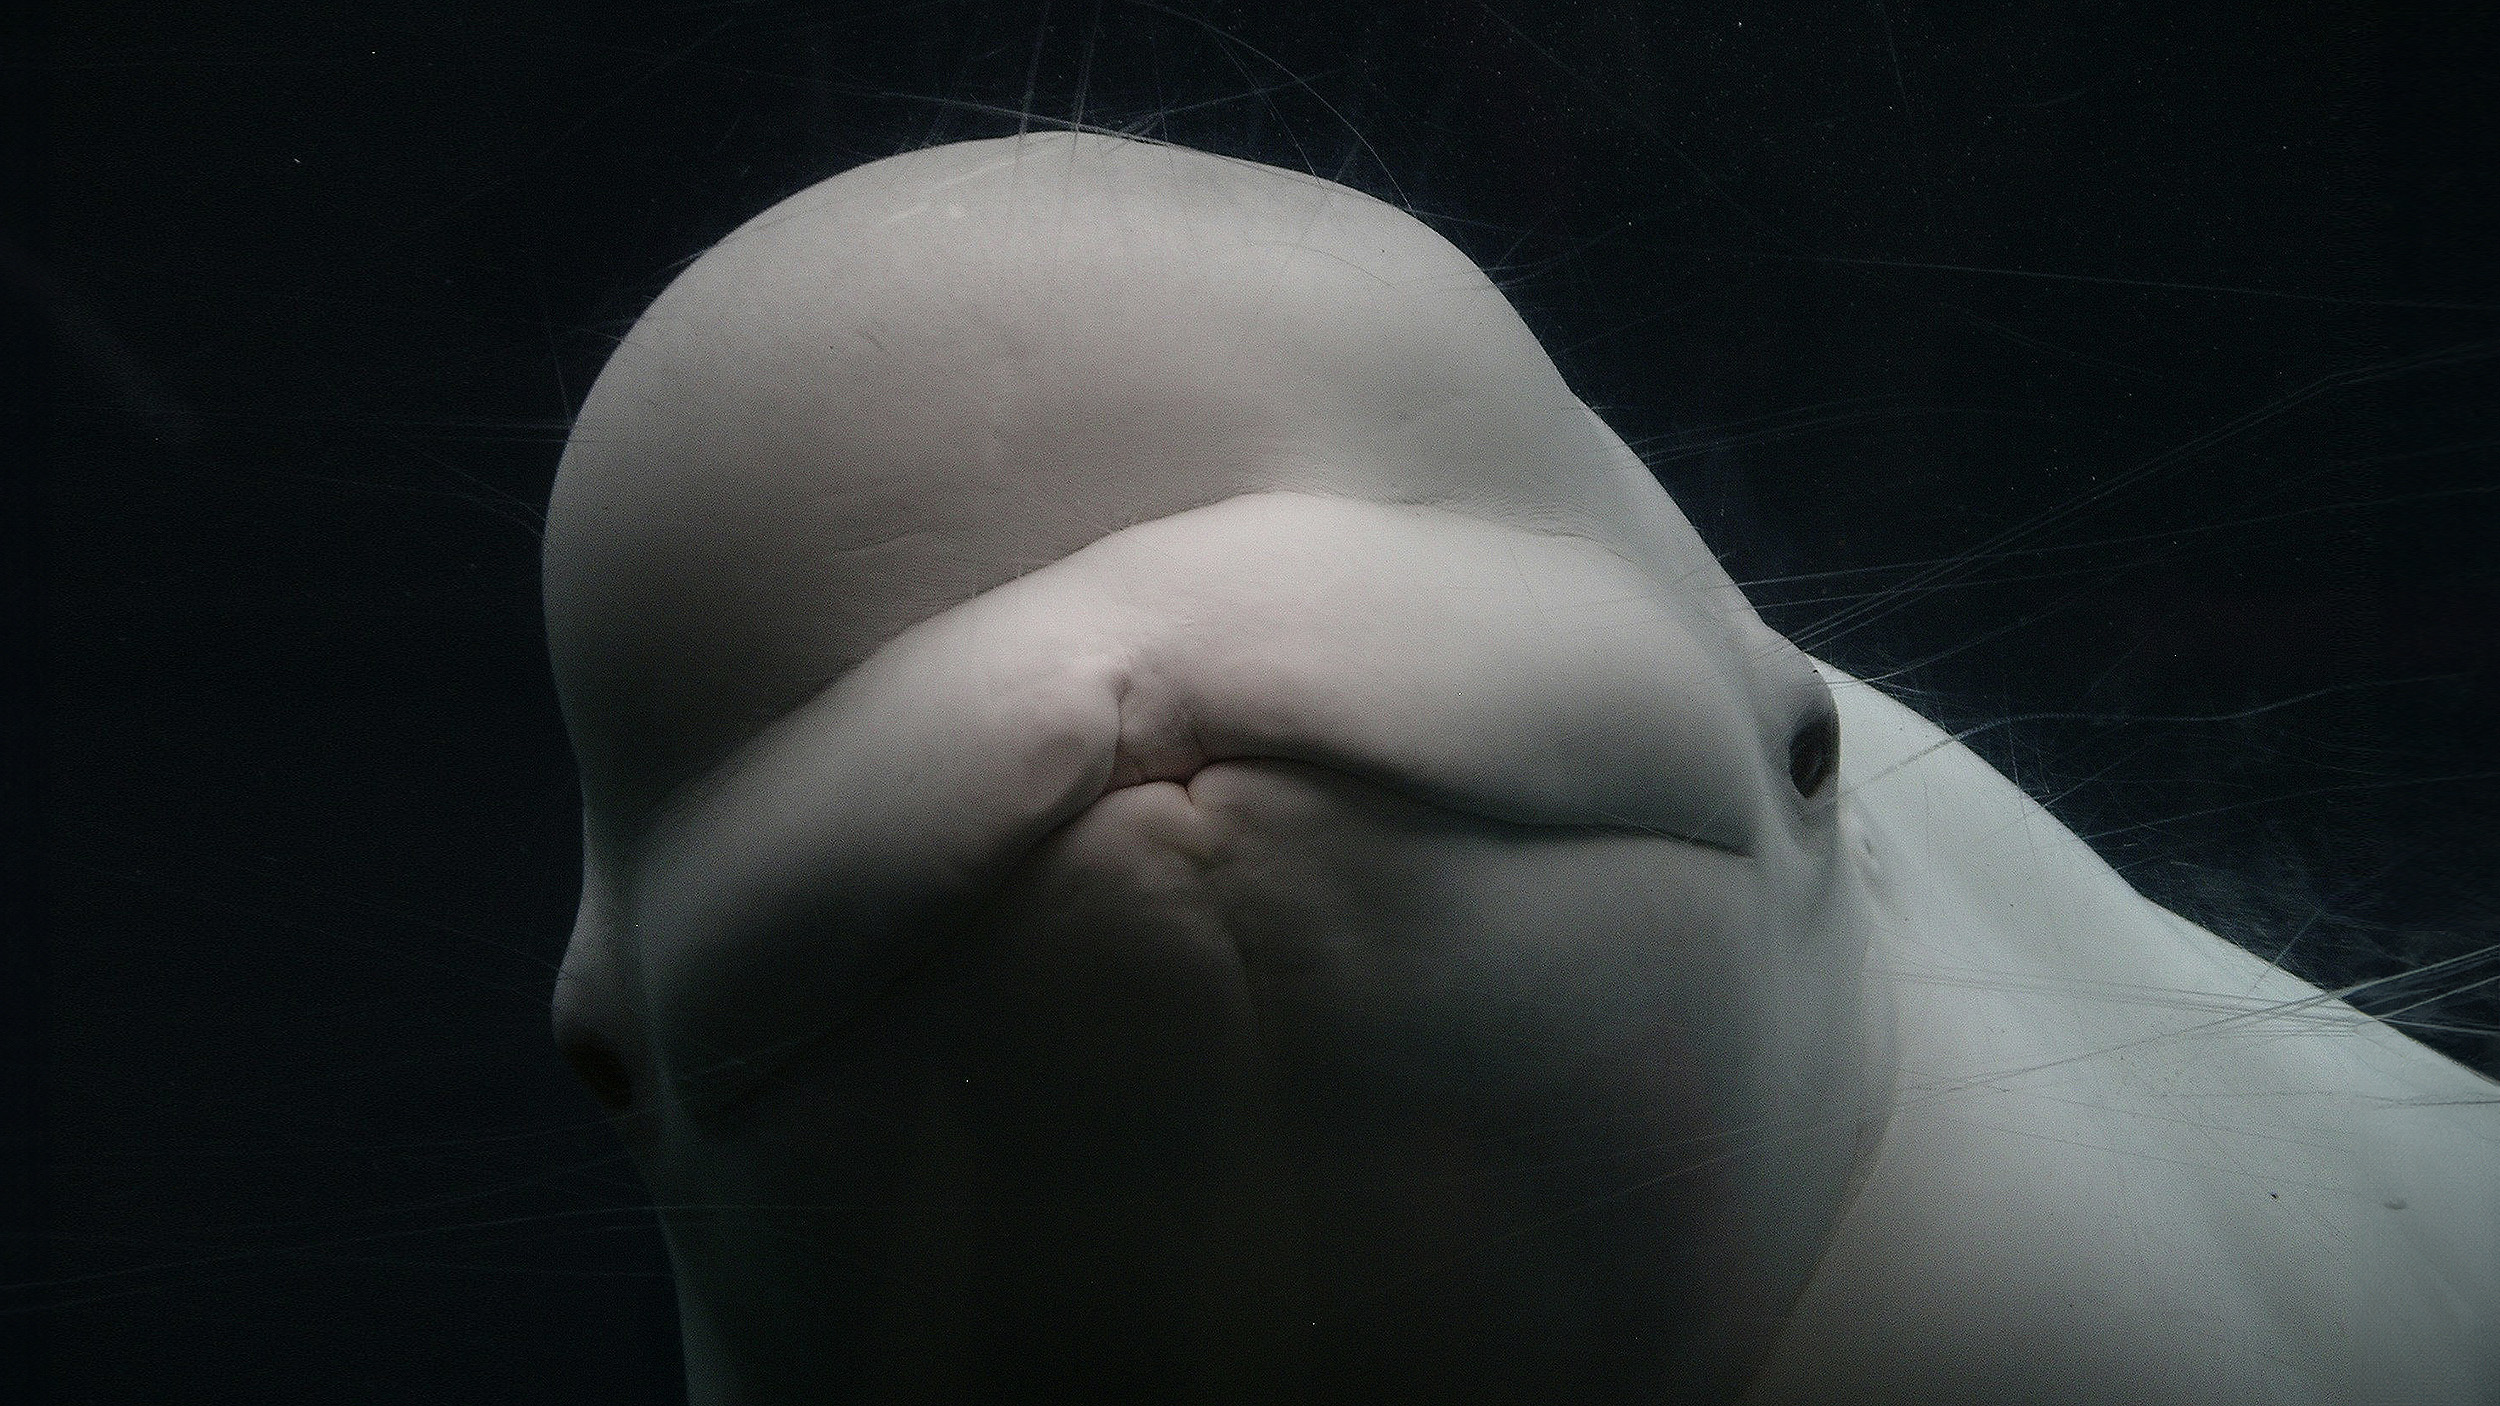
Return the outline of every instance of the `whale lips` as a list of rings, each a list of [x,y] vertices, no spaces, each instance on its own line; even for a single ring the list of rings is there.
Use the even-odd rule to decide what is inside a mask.
[[[709,1106],[756,1086],[793,1052],[843,1026],[1048,837],[1112,791],[1153,779],[1184,780],[1212,762],[1262,758],[1328,768],[1436,807],[1510,824],[1633,831],[1741,856],[1752,848],[1771,782],[1744,697],[1686,603],[1605,547],[1429,509],[1293,494],[1254,494],[1131,528],[921,624],[754,737],[663,807],[635,845],[633,922],[653,1029],[671,1080]]]

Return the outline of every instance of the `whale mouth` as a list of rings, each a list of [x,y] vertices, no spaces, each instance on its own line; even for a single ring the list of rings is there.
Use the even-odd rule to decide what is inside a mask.
[[[1726,644],[1687,601],[1611,550],[1579,538],[1522,531],[1435,509],[1280,493],[1248,495],[1125,530],[912,628],[802,705],[761,729],[652,816],[626,860],[648,1013],[672,1083],[700,1085],[719,1108],[824,1025],[826,1008],[849,1009],[1052,835],[1109,795],[1151,781],[1193,778],[1212,763],[1253,760],[1318,766],[1478,823],[1642,835],[1740,860],[1752,853],[1778,779]]]
[[[1060,841],[1098,816],[1150,794],[1179,793],[1182,809],[1193,809],[1202,778],[1247,772],[1284,774],[1399,816],[1400,827],[1499,836],[1526,843],[1612,838],[1702,857],[1709,863],[1750,863],[1750,853],[1714,839],[1673,834],[1656,827],[1604,822],[1522,822],[1346,769],[1287,757],[1225,756],[1206,761],[1184,775],[1144,777],[1107,787],[1082,810],[1043,835],[984,885],[964,892],[944,912],[933,912],[926,940],[890,947],[883,966],[857,965],[849,975],[856,984],[847,999],[829,1003],[813,1028],[709,1062],[679,1065],[672,1092],[688,1117],[719,1135],[753,1123],[789,1083],[793,1071],[828,1053],[856,1054],[903,1014],[993,958],[1003,936],[981,918],[1030,882],[1032,869],[1047,864]],[[1204,844],[1166,835],[1194,865],[1213,866],[1223,861]]]

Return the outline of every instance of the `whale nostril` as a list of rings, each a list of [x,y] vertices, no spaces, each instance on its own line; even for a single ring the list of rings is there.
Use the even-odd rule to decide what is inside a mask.
[[[632,1079],[622,1060],[606,1045],[596,1040],[566,1041],[561,1047],[564,1058],[604,1110],[612,1114],[621,1113],[633,1102]]]
[[[1812,798],[1827,785],[1837,770],[1839,735],[1837,713],[1827,708],[1819,710],[1802,724],[1792,738],[1789,749],[1791,781],[1801,797]]]

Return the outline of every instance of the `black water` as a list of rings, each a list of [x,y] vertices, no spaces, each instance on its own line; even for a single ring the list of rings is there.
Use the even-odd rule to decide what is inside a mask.
[[[543,1011],[573,898],[576,809],[535,618],[535,521],[570,414],[609,346],[680,261],[776,198],[854,162],[925,143],[1078,123],[1308,168],[1412,207],[1498,273],[1582,392],[1635,441],[1777,625],[1957,727],[2159,897],[2396,1019],[2483,1069],[2500,1069],[2492,995],[2500,614],[2500,301],[2492,22],[2331,4],[1363,5],[1321,25],[1244,6],[1059,4],[145,5],[12,12],[0,53],[9,415],[11,909],[0,979],[8,1148],[0,1247],[0,1400],[69,1402],[670,1401],[679,1393],[670,1292],[640,1191],[549,1047]]]

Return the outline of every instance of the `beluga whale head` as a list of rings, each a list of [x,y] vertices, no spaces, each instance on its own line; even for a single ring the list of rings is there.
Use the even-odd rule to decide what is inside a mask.
[[[1637,456],[1571,390],[1494,282],[1446,240],[1394,207],[1315,177],[1146,142],[1057,133],[931,148],[852,169],[776,205],[691,264],[622,341],[583,408],[562,462],[545,538],[546,619],[587,810],[584,897],[555,998],[559,1043],[610,1111],[659,1207],[676,1268],[694,1399],[1650,1400],[1723,1398],[1755,1373],[1817,1266],[1879,1126],[1887,1020],[1865,984],[1869,899],[1838,797],[1842,730],[1827,678],[1762,622]]]

